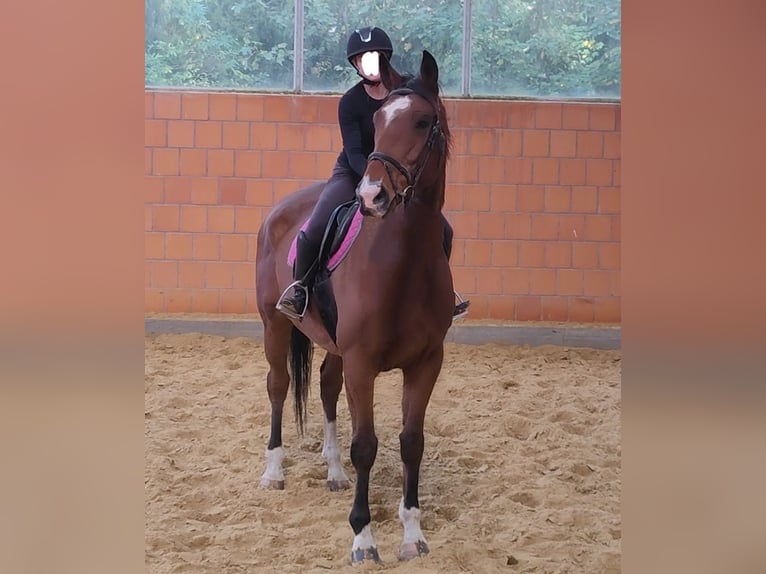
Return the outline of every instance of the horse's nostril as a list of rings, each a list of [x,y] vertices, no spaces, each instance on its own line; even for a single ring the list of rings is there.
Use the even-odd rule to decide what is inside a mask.
[[[380,191],[376,195],[373,199],[373,203],[378,207],[384,206],[387,200],[387,194],[383,188],[381,187]]]

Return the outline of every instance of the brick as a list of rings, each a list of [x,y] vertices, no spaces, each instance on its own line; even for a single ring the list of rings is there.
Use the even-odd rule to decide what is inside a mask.
[[[622,296],[621,295],[621,274],[618,270],[612,273],[612,291],[611,295],[618,297]]]
[[[547,242],[545,245],[545,266],[551,268],[568,268],[572,266],[572,251],[573,245],[568,242],[560,242]]]
[[[237,96],[234,94],[218,93],[211,93],[209,96],[209,119],[214,120],[236,120]]]
[[[537,240],[552,240],[558,238],[559,219],[559,215],[549,214],[532,214],[532,239]]]
[[[146,259],[165,259],[165,233],[153,232],[148,232],[144,234],[144,251]]]
[[[533,160],[533,182],[536,184],[555,184],[559,183],[559,160],[550,158],[538,158]]]
[[[485,294],[502,294],[502,275],[501,270],[495,268],[479,267],[475,269],[476,279],[476,284],[478,292]]]
[[[288,167],[288,176],[292,178],[307,179],[317,177],[315,154],[310,152],[300,152],[296,151],[289,154]]]
[[[456,212],[453,217],[453,222],[452,222],[455,235],[464,238],[478,238],[478,216],[476,212]]]
[[[609,159],[621,159],[621,135],[618,131],[617,133],[603,133],[604,145],[604,152],[603,157]]]
[[[211,233],[232,233],[234,229],[235,211],[234,207],[224,206],[212,206],[207,208],[207,231]]]
[[[205,281],[205,267],[204,263],[193,261],[180,261],[178,264],[178,286],[184,288],[203,288]]]
[[[154,230],[153,212],[156,206],[148,205],[144,205],[144,231],[150,231]]]
[[[296,151],[301,151],[305,150],[304,139],[305,126],[298,124],[279,124],[277,127],[277,149],[281,150]]]
[[[220,312],[219,299],[219,291],[215,289],[208,290],[198,290],[194,292],[192,301],[193,307],[192,311],[198,313],[216,313]]]
[[[617,187],[601,187],[598,191],[598,212],[601,213],[610,214],[621,213],[621,189]]]
[[[559,240],[574,241],[578,241],[583,240],[585,233],[585,217],[581,215],[568,215],[564,214],[560,216],[559,225]]]
[[[153,174],[152,155],[152,149],[145,146],[144,151],[144,175],[148,176]]]
[[[273,185],[271,181],[259,179],[256,180],[248,179],[246,185],[246,200],[247,205],[269,207],[273,205]]]
[[[234,175],[238,177],[260,177],[262,173],[261,166],[262,159],[260,151],[242,150],[234,150]]]
[[[604,130],[611,131],[615,129],[615,109],[613,104],[592,104],[590,107],[590,111],[589,128],[592,130]]]
[[[263,151],[262,154],[262,176],[268,178],[286,178],[288,175],[288,155],[280,152]]]
[[[194,94],[183,94],[182,99],[182,116],[184,119],[199,120],[207,120],[209,116],[208,101],[208,95],[196,93]]]
[[[245,95],[241,94],[237,96],[237,120],[244,121],[254,121],[261,122],[264,118],[264,96],[257,94],[249,94]]]
[[[213,205],[218,203],[218,197],[219,179],[216,177],[205,178],[197,177],[192,179],[191,199],[191,203],[196,204],[202,204]],[[207,164],[210,165],[210,160]]]
[[[247,123],[231,122],[222,122],[222,140],[221,144],[223,148],[232,149],[245,149],[249,147],[250,143],[250,127]]]
[[[478,158],[469,156],[454,156],[450,162],[450,167],[452,171],[452,176],[448,180],[468,183],[474,183],[479,181],[479,165]]]
[[[585,234],[583,239],[590,241],[609,241],[611,238],[611,217],[603,215],[585,215]]]
[[[220,204],[225,205],[246,205],[246,180],[242,179],[222,179],[220,182]]]
[[[226,261],[245,261],[247,258],[247,237],[243,235],[222,235],[220,238],[221,260]]]
[[[572,194],[571,211],[578,213],[596,213],[598,204],[598,191],[597,187],[583,186],[572,187]]]
[[[556,271],[552,269],[529,269],[530,290],[530,294],[535,295],[552,295],[556,294]]]
[[[504,213],[478,212],[478,235],[480,238],[491,239],[503,239],[505,236],[505,217]]]
[[[517,157],[522,155],[522,131],[515,129],[503,129],[497,131],[497,154],[502,156],[511,157]]]
[[[308,151],[312,151],[325,152],[332,149],[332,132],[330,127],[319,125],[310,125],[308,126],[303,126],[305,136],[305,149]],[[333,158],[338,154],[332,154]]]
[[[544,187],[540,185],[519,185],[517,193],[517,210],[521,212],[544,212]]]
[[[567,186],[545,186],[544,191],[544,210],[548,213],[564,213],[570,211],[571,201],[571,188]]]
[[[268,95],[263,97],[263,119],[275,122],[286,122],[291,120],[291,112],[290,97],[281,95]]]
[[[523,267],[533,268],[538,267],[544,267],[545,263],[545,244],[538,241],[524,241],[519,243],[519,265]]]
[[[452,151],[453,155],[468,155],[469,151],[468,145],[470,132],[469,128],[461,128],[457,127],[451,130],[452,146]]]
[[[197,260],[219,260],[220,256],[220,243],[219,236],[215,234],[203,234],[199,233],[193,235],[193,242],[194,258]]]
[[[483,185],[467,185],[463,187],[466,190],[463,196],[463,200],[462,209],[476,211],[488,211],[490,207],[490,191],[489,186]]]
[[[206,265],[206,287],[209,289],[230,289],[232,286],[232,267],[231,263],[225,262],[208,262]]]
[[[235,233],[258,233],[262,223],[262,211],[260,208],[250,207],[235,207]]]
[[[582,159],[559,159],[559,178],[558,182],[562,185],[584,185],[586,182],[586,172],[587,170],[586,161]]]
[[[167,120],[146,119],[144,123],[144,142],[145,146],[156,147],[163,147],[167,145]]]
[[[566,322],[568,318],[568,302],[567,298],[558,296],[541,297],[542,317],[542,321],[562,322]]]
[[[206,151],[208,164],[207,175],[210,176],[229,177],[235,175],[235,154],[241,152],[227,149],[210,149]],[[236,175],[239,176],[242,175],[238,173]]]
[[[584,269],[596,269],[599,265],[599,248],[598,244],[590,243],[574,243],[572,246],[572,264],[575,268]]]
[[[445,191],[445,202],[442,209],[445,212],[459,211],[463,210],[463,201],[466,193],[464,189],[467,185],[454,185],[449,185]]]
[[[155,175],[178,175],[179,171],[179,163],[180,153],[178,149],[157,148],[153,150],[152,157],[152,173]]]
[[[589,127],[589,104],[564,104],[562,112],[562,128],[566,129],[583,130],[587,130]]]
[[[144,118],[154,118],[154,96],[153,92],[145,92],[144,113]]]
[[[513,320],[515,317],[515,300],[511,297],[501,295],[501,296],[488,297],[488,317],[493,319],[508,320]],[[472,308],[470,312],[474,312]]]
[[[191,186],[192,178],[185,176],[179,176],[177,177],[166,177],[164,186],[165,190],[165,194],[164,199],[166,203],[175,204],[189,203],[191,200]]]
[[[238,314],[245,313],[246,309],[246,291],[242,290],[227,290],[220,293],[220,308],[222,313],[227,313]]]
[[[602,159],[588,159],[586,167],[586,182],[588,185],[607,186],[611,186],[613,183],[612,170],[613,172],[613,164],[612,160]]]
[[[505,183],[505,166],[507,161],[500,157],[486,156],[478,156],[479,166],[479,182],[484,183]]]
[[[176,231],[179,229],[180,215],[179,207],[174,205],[156,205],[151,208],[152,216],[152,230],[157,231]]]
[[[255,266],[253,262],[249,261],[242,261],[232,263],[233,287],[235,289],[253,289],[255,285]],[[254,259],[254,253],[253,256],[248,255],[249,258]]]
[[[478,128],[469,130],[468,147],[468,153],[474,155],[495,155],[495,134],[494,130]]]
[[[599,158],[603,157],[604,146],[603,135],[597,132],[578,132],[577,137],[577,156],[581,158]]]
[[[331,174],[337,160],[337,154],[333,152],[315,152],[316,169],[321,179],[327,179]]]
[[[621,215],[611,215],[612,225],[612,229],[611,240],[613,241],[620,242],[622,238],[621,236],[622,220]]]
[[[595,300],[594,319],[595,321],[601,323],[610,323],[619,324],[621,321],[621,303],[619,299],[613,298],[600,297]]]
[[[171,289],[166,294],[166,311],[169,313],[186,313],[191,312],[192,306],[192,291],[184,289]]]
[[[458,267],[452,270],[454,288],[460,292],[465,296],[474,293],[476,293],[474,269],[470,267]]]
[[[202,176],[206,175],[207,165],[206,150],[194,149],[187,149],[183,148],[179,150],[180,154],[180,175]]]
[[[523,130],[523,155],[526,157],[547,157],[550,152],[550,132],[546,130]]]
[[[326,96],[318,97],[317,106],[317,121],[320,123],[336,125],[338,120],[338,108],[340,96],[331,95],[333,96]]]
[[[484,240],[465,240],[465,264],[473,266],[489,266],[491,262],[491,258],[492,242]]]
[[[143,181],[144,199],[144,203],[162,203],[164,200],[164,178],[156,176],[145,176]]]
[[[170,147],[185,147],[189,148],[194,147],[194,122],[185,120],[174,120],[168,121],[167,130],[167,145]]]
[[[556,130],[551,132],[550,137],[550,154],[552,157],[573,158],[577,156],[577,132],[574,131]]]
[[[166,236],[166,255],[168,259],[191,259],[193,255],[192,240],[192,234],[184,234],[168,233]]]
[[[461,239],[453,238],[451,256],[449,261],[451,266],[460,266],[465,265],[466,247],[466,240]]]
[[[612,165],[612,185],[619,187],[621,184],[621,162],[615,160]]]
[[[539,103],[535,111],[535,127],[545,129],[560,129],[562,125],[563,105],[556,103],[546,103]]]
[[[516,210],[517,194],[517,185],[494,184],[490,186],[490,210],[494,212],[511,212]]]
[[[506,179],[501,183],[531,184],[533,180],[533,160],[529,158],[509,158],[505,160],[506,174]]]
[[[611,292],[611,279],[609,271],[597,270],[588,270],[584,272],[584,294],[590,297],[605,296],[609,296]]]
[[[151,281],[152,287],[177,287],[177,266],[176,262],[170,261],[152,261],[147,263],[150,269]]]
[[[277,147],[277,124],[269,123],[259,123],[257,124],[253,124],[250,128],[250,148],[254,150],[275,150]]]
[[[204,232],[207,228],[207,208],[203,206],[194,206],[184,205],[180,207],[180,230],[191,232]]]
[[[525,296],[523,297],[519,297],[516,301],[516,317],[518,321],[537,321],[541,320],[542,311],[541,304],[541,298],[538,296]]]
[[[249,290],[246,293],[246,313],[251,314],[258,313],[257,303],[255,291]]]
[[[557,294],[562,295],[579,295],[583,294],[584,276],[584,271],[573,269],[556,269],[557,277]]]
[[[491,257],[490,264],[494,266],[505,267],[512,267],[518,265],[518,249],[517,242],[508,240],[496,240],[491,243]]]
[[[195,141],[197,147],[208,148],[220,148],[222,145],[222,122],[216,121],[197,121],[195,124]]]
[[[509,213],[505,215],[506,223],[505,221],[506,238],[511,239],[531,239],[531,217],[529,214],[519,213]]]
[[[535,111],[539,104],[526,102],[515,102],[507,104],[506,123],[507,127],[516,128],[522,128],[527,129],[535,127]],[[482,116],[476,119],[480,122],[482,121]]]
[[[156,92],[154,95],[154,118],[161,119],[179,119],[181,116],[181,95],[177,93],[168,93]]]
[[[617,270],[621,268],[621,245],[617,243],[611,243],[609,244],[602,244],[598,246],[599,254],[598,256],[599,264],[600,269],[610,269]]]
[[[525,268],[514,267],[503,270],[503,277],[504,291],[506,294],[525,295],[530,293],[530,270]]]
[[[569,321],[574,322],[592,323],[594,319],[594,301],[591,299],[579,297],[574,297],[570,299],[569,308]]]
[[[165,312],[164,295],[164,290],[148,288],[144,292],[144,306],[145,312]]]

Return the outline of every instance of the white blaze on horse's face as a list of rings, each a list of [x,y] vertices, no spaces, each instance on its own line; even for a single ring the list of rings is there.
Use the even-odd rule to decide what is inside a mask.
[[[407,110],[411,106],[409,98],[398,98],[382,108],[381,110],[384,119],[383,128],[387,128],[395,118]]]

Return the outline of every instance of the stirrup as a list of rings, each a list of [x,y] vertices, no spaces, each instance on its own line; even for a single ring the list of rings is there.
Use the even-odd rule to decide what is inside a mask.
[[[468,309],[470,302],[463,299],[461,295],[455,290],[454,293],[459,302],[455,307],[455,310],[452,319],[453,322],[464,317],[468,315]]]
[[[309,306],[309,292],[306,286],[299,281],[294,281],[282,293],[276,305],[276,309],[292,319],[302,320]],[[293,306],[288,303],[287,306],[285,300],[291,298],[290,295],[294,296],[294,292],[299,289],[302,290],[304,294],[305,302],[302,313],[298,313]]]

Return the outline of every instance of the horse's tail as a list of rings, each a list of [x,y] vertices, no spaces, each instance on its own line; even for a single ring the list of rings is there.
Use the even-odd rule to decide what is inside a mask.
[[[294,399],[295,417],[301,436],[303,434],[307,411],[307,401],[310,385],[313,350],[313,345],[310,339],[301,331],[294,326],[291,331],[290,350],[290,358],[291,376],[294,392]]]

